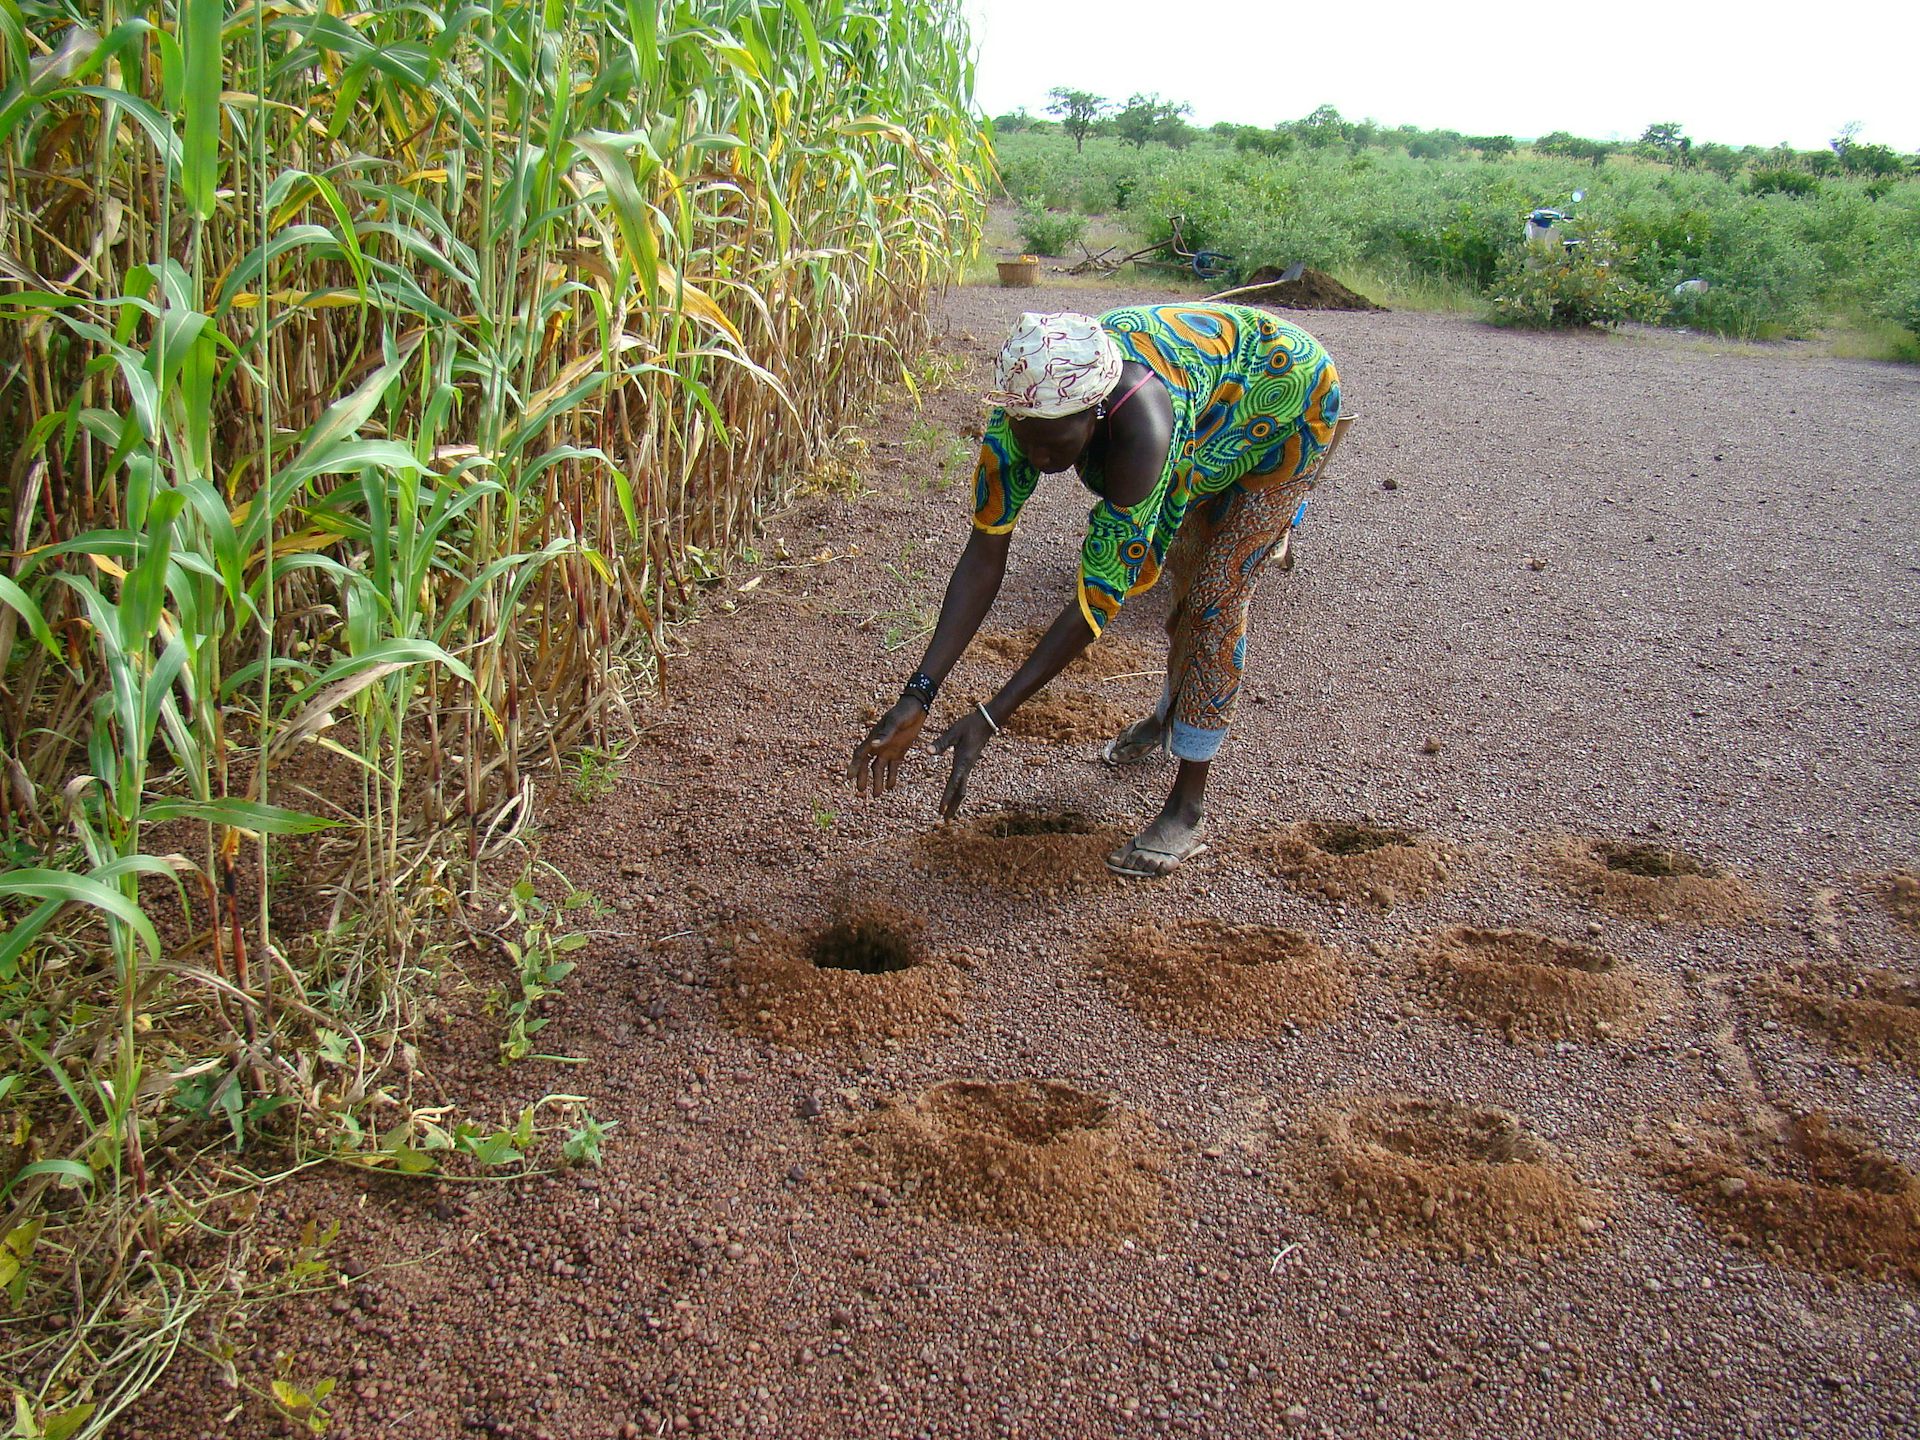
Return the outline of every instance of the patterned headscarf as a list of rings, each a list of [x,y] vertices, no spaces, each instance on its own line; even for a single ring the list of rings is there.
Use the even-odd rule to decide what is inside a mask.
[[[1073,312],[1028,313],[1015,325],[997,360],[995,390],[986,398],[1015,418],[1056,418],[1089,409],[1110,394],[1121,374],[1122,358],[1117,345],[1094,318]]]

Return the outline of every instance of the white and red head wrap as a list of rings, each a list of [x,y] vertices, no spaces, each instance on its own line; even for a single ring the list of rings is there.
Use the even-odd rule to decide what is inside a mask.
[[[986,399],[1016,418],[1056,418],[1089,409],[1110,394],[1120,377],[1122,361],[1119,347],[1094,318],[1073,312],[1031,313],[1024,314],[1011,332],[997,359],[995,389]]]

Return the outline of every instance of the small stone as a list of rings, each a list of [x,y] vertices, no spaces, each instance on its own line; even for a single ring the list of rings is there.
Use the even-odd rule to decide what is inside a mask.
[[[1285,1421],[1292,1425],[1304,1425],[1309,1419],[1308,1411],[1303,1405],[1293,1404],[1284,1413]]]
[[[1730,1199],[1735,1198],[1745,1193],[1748,1188],[1748,1181],[1741,1177],[1730,1175],[1724,1177],[1717,1182],[1718,1189],[1723,1196]]]
[[[1397,480],[1391,477],[1382,480],[1381,488],[1386,491],[1394,491],[1399,488]]]
[[[798,1112],[801,1117],[809,1119],[818,1118],[823,1112],[823,1104],[818,1096],[810,1094],[801,1099],[798,1108]]]
[[[742,1259],[746,1254],[746,1247],[738,1241],[727,1243],[724,1253],[727,1259],[735,1261]]]
[[[1547,567],[1548,563],[1546,559],[1539,557],[1529,557],[1527,563],[1530,571],[1537,572],[1543,571]]]
[[[1441,753],[1444,744],[1436,735],[1428,734],[1423,740],[1421,747],[1422,754],[1435,755]]]

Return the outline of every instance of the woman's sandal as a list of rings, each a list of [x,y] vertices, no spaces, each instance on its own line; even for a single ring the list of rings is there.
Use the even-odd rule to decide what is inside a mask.
[[[1171,726],[1155,717],[1147,717],[1132,723],[1107,742],[1100,752],[1101,763],[1117,768],[1145,763],[1157,752],[1164,756],[1170,754]],[[1157,732],[1151,741],[1129,738],[1143,727],[1153,725]]]
[[[1136,837],[1105,859],[1107,867],[1116,875],[1128,878],[1162,878],[1183,863],[1207,853],[1208,847],[1201,838],[1203,820],[1189,835],[1184,845],[1176,849],[1166,850],[1141,845]],[[1151,857],[1167,862],[1162,866],[1132,864],[1139,857]]]

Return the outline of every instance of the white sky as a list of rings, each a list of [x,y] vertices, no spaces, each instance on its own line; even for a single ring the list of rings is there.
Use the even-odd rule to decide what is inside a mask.
[[[1648,124],[1677,119],[1696,142],[1823,147],[1849,120],[1862,122],[1861,139],[1920,152],[1920,4],[1912,0],[1850,0],[1792,7],[1763,0],[1540,0],[1446,5],[1435,0],[1378,0],[1373,5],[1309,5],[1272,0],[964,0],[979,51],[976,98],[989,116],[1024,106],[1041,116],[1051,87],[1081,88],[1114,99],[1148,91],[1192,105],[1195,124],[1223,121],[1269,126],[1331,102],[1347,118],[1531,138],[1559,128],[1597,139],[1636,139]]]

